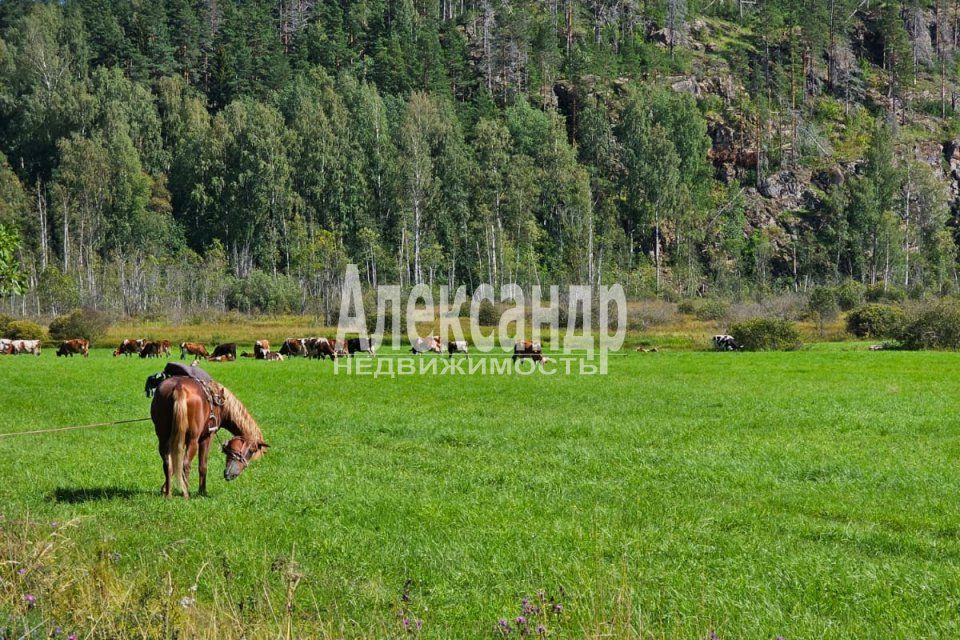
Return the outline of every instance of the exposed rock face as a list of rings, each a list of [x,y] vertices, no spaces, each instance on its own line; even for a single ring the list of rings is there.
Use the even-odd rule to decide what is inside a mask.
[[[800,198],[806,189],[809,182],[809,175],[799,176],[798,173],[791,170],[782,170],[766,177],[760,184],[759,191],[764,197],[775,199],[786,198]]]

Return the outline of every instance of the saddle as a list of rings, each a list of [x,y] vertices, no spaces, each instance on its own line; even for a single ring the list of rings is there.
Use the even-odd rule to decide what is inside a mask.
[[[187,377],[196,381],[203,391],[210,409],[210,413],[206,425],[207,431],[214,432],[219,428],[219,419],[214,408],[223,406],[224,402],[223,386],[214,381],[208,373],[199,367],[186,365],[174,362],[168,362],[163,371],[147,377],[145,384],[145,393],[147,397],[152,397],[161,383],[169,377]]]

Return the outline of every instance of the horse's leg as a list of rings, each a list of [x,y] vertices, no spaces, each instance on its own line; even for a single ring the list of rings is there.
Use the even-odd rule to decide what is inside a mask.
[[[183,462],[183,485],[184,497],[189,498],[189,493],[188,489],[189,483],[189,478],[192,462],[198,451],[198,444],[197,440],[191,440],[187,448],[186,455]]]
[[[162,443],[158,448],[161,459],[165,480],[161,488],[161,494],[165,497],[170,497],[171,465],[170,457]]]
[[[208,436],[200,442],[199,449],[199,495],[203,496],[207,496],[206,488],[207,468],[209,451],[212,438]]]

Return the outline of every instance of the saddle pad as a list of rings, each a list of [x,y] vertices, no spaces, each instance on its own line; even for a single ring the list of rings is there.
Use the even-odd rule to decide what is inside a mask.
[[[182,364],[175,362],[168,362],[164,369],[164,373],[168,376],[183,376],[190,377],[206,383],[214,382],[209,374],[201,368]]]

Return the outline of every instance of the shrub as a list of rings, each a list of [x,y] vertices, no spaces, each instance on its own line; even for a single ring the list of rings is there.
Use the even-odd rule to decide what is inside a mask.
[[[500,314],[496,306],[488,300],[482,300],[478,309],[478,322],[480,326],[496,326],[498,323],[500,318]]]
[[[822,332],[824,323],[835,319],[839,314],[840,308],[837,299],[837,295],[834,289],[827,287],[817,287],[811,293],[808,303],[808,309]]]
[[[730,314],[730,307],[726,302],[716,299],[705,300],[696,310],[694,314],[697,319],[705,321],[719,321],[727,319]]]
[[[11,339],[24,340],[41,340],[45,338],[45,332],[42,326],[36,323],[25,320],[15,320],[8,323],[4,332],[3,337]]]
[[[901,288],[894,286],[888,286],[885,288],[883,284],[870,285],[866,288],[864,297],[867,302],[885,302],[898,303],[904,301],[906,297],[906,292]]]
[[[792,322],[774,318],[757,318],[734,324],[731,328],[731,333],[735,340],[743,349],[753,351],[770,351],[795,349],[801,346],[800,335]]]
[[[862,306],[850,312],[846,319],[846,327],[848,332],[859,338],[898,338],[903,328],[905,317],[902,308],[875,303],[871,303]]]
[[[677,305],[677,313],[688,315],[694,315],[697,311],[697,306],[695,301],[690,299],[686,299],[681,301]]]
[[[866,291],[866,286],[856,280],[846,280],[835,289],[836,293],[837,303],[842,311],[849,311],[861,305],[863,302]]]
[[[905,349],[942,349],[955,350],[960,349],[960,304],[953,302],[943,302],[938,304],[919,308],[908,319],[904,325],[898,338]]]
[[[0,314],[0,336],[4,336],[6,333],[9,326],[14,320],[14,318],[8,315],[4,314]]]
[[[57,317],[49,324],[50,337],[55,340],[64,340],[78,338],[88,339],[92,344],[97,342],[105,336],[110,324],[108,317],[103,313],[90,309],[77,309],[66,315]]]

